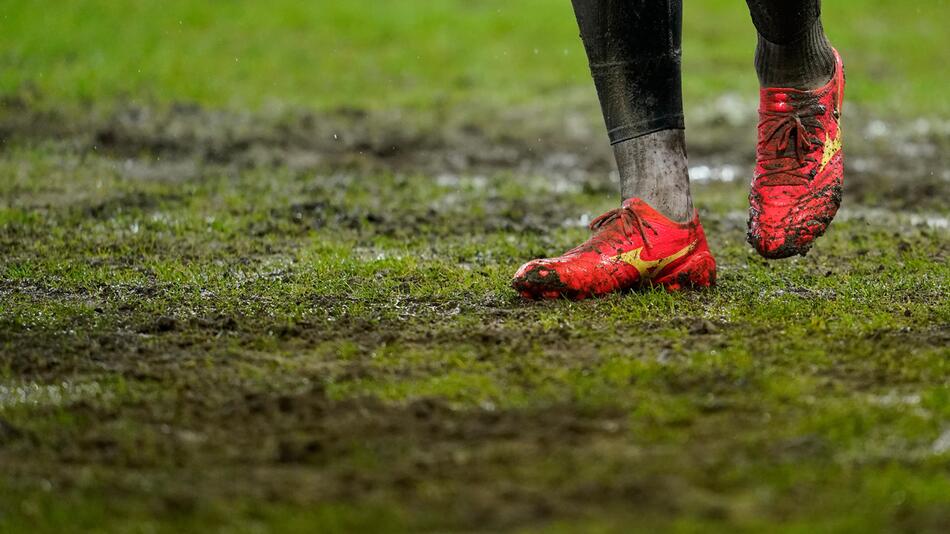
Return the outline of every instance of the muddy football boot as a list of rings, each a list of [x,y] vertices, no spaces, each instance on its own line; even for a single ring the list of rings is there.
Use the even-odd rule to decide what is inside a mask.
[[[644,286],[659,285],[669,290],[693,287],[708,287],[716,281],[716,263],[709,250],[697,212],[691,222],[679,223],[671,221],[640,199],[633,198],[625,201],[621,207],[599,216],[590,225],[593,235],[589,240],[559,257],[534,260],[519,268],[511,284],[523,297],[536,299],[564,297],[578,299]]]
[[[785,88],[761,88],[760,95],[757,158],[751,189],[748,241],[765,258],[776,259],[806,253],[816,238],[822,235],[838,210],[842,196],[843,166],[840,121],[845,81],[841,58],[835,50],[835,71],[830,81],[818,89],[807,91]]]

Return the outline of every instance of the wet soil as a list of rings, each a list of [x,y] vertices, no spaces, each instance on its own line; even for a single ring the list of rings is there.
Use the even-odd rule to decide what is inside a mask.
[[[745,248],[744,169],[750,168],[753,116],[737,115],[729,99],[699,113],[690,126],[691,163],[709,203],[702,217],[723,274],[719,290],[670,297],[649,292],[601,302],[524,304],[504,285],[518,260],[553,253],[583,233],[586,211],[615,193],[610,155],[596,115],[507,110],[496,119],[434,113],[284,110],[241,113],[186,105],[50,111],[21,98],[0,104],[0,157],[42,151],[52,163],[41,174],[7,189],[0,235],[0,464],[8,483],[34,496],[76,490],[87,497],[143,504],[149,514],[183,515],[239,499],[309,508],[323,503],[381,504],[406,512],[416,529],[504,529],[586,517],[690,517],[717,522],[755,516],[778,523],[804,509],[821,511],[826,502],[880,509],[895,529],[928,530],[949,518],[939,499],[892,503],[891,496],[847,499],[868,480],[890,487],[894,462],[920,480],[947,467],[933,449],[947,422],[940,404],[946,382],[946,280],[939,279],[950,252],[944,228],[894,209],[946,214],[948,128],[943,122],[883,123],[851,107],[845,209],[818,251],[775,267]],[[915,410],[868,409],[866,398],[923,397]],[[86,191],[113,175],[114,190]]]
[[[108,109],[93,108],[65,111],[43,107],[26,98],[8,97],[0,102],[0,147],[24,142],[57,141],[78,152],[91,151],[131,162],[143,176],[168,174],[190,176],[209,166],[236,168],[281,168],[296,171],[338,171],[420,173],[452,180],[461,175],[483,175],[497,172],[542,176],[590,191],[615,192],[616,186],[608,176],[615,168],[597,116],[589,110],[569,112],[526,108],[497,112],[490,121],[477,112],[421,111],[368,111],[349,109],[321,112],[293,109],[247,113],[207,109],[187,104],[158,106],[118,105]],[[905,209],[943,209],[950,190],[950,121],[941,118],[905,120],[875,117],[858,106],[851,106],[845,119],[846,159],[846,198],[864,205]],[[689,126],[690,173],[696,181],[723,179],[744,182],[754,154],[754,103],[726,97],[695,111]],[[150,159],[156,164],[140,164]]]

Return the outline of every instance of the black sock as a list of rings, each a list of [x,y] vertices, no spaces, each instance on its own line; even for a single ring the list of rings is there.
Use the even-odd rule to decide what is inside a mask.
[[[824,34],[820,20],[817,20],[810,29],[800,36],[798,40],[783,44],[771,42],[759,33],[755,57],[755,67],[761,85],[765,87],[787,87],[801,89],[814,89],[826,83],[833,76],[835,65],[835,58],[831,47]]]
[[[835,62],[833,51],[825,36],[820,18],[820,0],[747,0],[752,18],[758,32],[758,43],[755,56],[755,66],[761,85],[767,87],[789,87],[801,89],[816,88],[829,80],[833,74]]]

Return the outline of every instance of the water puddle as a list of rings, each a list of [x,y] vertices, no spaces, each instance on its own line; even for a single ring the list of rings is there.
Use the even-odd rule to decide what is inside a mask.
[[[941,455],[950,452],[950,428],[949,430],[944,431],[931,446],[932,452],[936,455]]]
[[[65,381],[57,384],[42,384],[34,382],[22,382],[0,383],[0,409],[15,407],[23,405],[41,407],[62,405],[90,398],[102,398],[110,394],[97,382],[74,383]]]
[[[878,221],[889,221],[900,225],[925,226],[931,229],[950,229],[950,218],[936,213],[913,213],[875,208],[863,208],[857,209],[842,208],[837,216],[842,220],[865,220],[872,219]]]
[[[689,168],[689,172],[690,180],[695,183],[708,182],[732,182],[740,177],[744,177],[752,171],[747,168],[732,164],[722,164],[720,165],[698,165]]]

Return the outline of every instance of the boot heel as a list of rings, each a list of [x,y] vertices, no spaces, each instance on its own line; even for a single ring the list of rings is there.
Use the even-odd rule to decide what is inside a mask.
[[[651,284],[660,285],[671,292],[689,288],[703,288],[715,285],[716,279],[716,263],[713,257],[709,252],[704,251],[691,257],[685,262],[667,274],[653,280]]]

